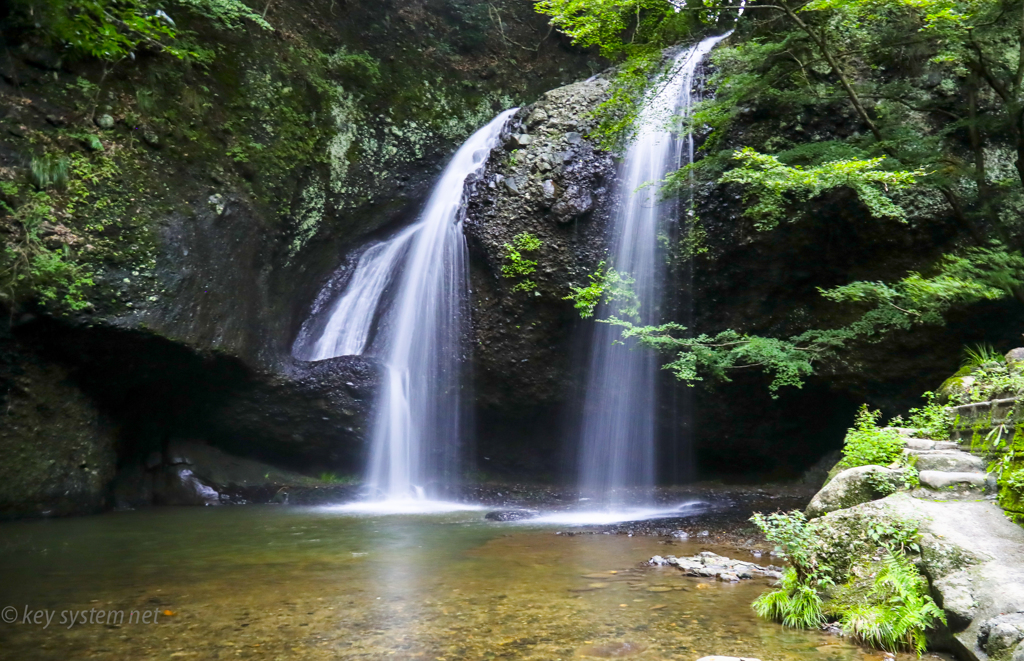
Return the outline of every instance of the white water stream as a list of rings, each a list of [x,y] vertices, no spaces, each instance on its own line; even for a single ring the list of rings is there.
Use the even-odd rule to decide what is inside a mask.
[[[640,302],[639,323],[659,324],[661,299],[660,292],[665,276],[664,258],[658,248],[658,232],[679,216],[676,202],[659,198],[659,185],[643,185],[656,182],[693,160],[693,137],[679,137],[670,130],[669,120],[688,115],[695,99],[694,78],[707,53],[728,34],[706,39],[677,55],[665,79],[655,89],[637,121],[639,129],[622,162],[619,193],[620,202],[614,218],[612,254],[612,267],[635,278],[633,289]],[[579,484],[582,492],[599,505],[622,506],[626,487],[652,488],[655,481],[655,419],[658,405],[656,383],[660,363],[655,353],[629,342],[619,344],[620,327],[599,323],[594,325],[579,441]],[[615,303],[599,307],[596,318],[622,317]]]
[[[461,372],[464,361],[463,335],[467,321],[468,285],[467,249],[463,232],[464,190],[467,179],[481,169],[515,108],[502,113],[470,137],[453,156],[435,186],[417,222],[386,241],[371,246],[360,257],[346,289],[332,307],[322,333],[302,357],[315,360],[363,353],[381,358],[386,368],[372,423],[370,459],[366,474],[370,500],[389,502],[389,511],[406,502],[412,510],[422,509],[422,500],[437,497],[457,481],[459,453],[465,431]]]

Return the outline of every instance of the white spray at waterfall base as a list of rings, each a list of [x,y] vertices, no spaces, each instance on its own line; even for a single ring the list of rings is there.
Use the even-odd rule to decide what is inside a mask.
[[[391,238],[368,248],[360,257],[344,292],[335,303],[321,335],[303,357],[315,360],[362,353],[379,357],[384,365],[384,377],[372,420],[370,458],[365,480],[370,501],[362,509],[385,512],[450,510],[456,503],[429,505],[428,500],[443,495],[458,480],[460,451],[465,431],[462,373],[464,358],[463,336],[468,317],[468,276],[467,247],[463,232],[464,190],[468,177],[482,169],[505,124],[516,109],[506,110],[464,142],[444,169],[417,221]]]
[[[620,201],[613,220],[612,267],[634,278],[633,291],[640,302],[639,324],[646,325],[659,323],[662,289],[666,267],[658,249],[659,229],[679,216],[676,202],[660,199],[658,182],[693,159],[693,137],[677,137],[666,125],[673,116],[688,115],[695,96],[691,88],[703,57],[727,35],[707,38],[676,56],[663,83],[657,86],[637,119],[638,131],[621,164],[619,191]],[[588,366],[579,441],[579,487],[597,505],[614,508],[624,505],[622,494],[630,487],[635,506],[637,488],[648,491],[654,487],[658,359],[654,352],[635,346],[635,342],[619,342],[620,327],[599,323],[593,326],[593,340]],[[608,318],[618,313],[614,305],[603,304],[597,311],[597,318]]]

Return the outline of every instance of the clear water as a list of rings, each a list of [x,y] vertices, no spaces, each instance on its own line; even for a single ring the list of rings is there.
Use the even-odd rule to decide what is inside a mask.
[[[600,658],[625,652],[637,660],[694,659],[711,654],[752,656],[769,661],[881,661],[880,657],[823,633],[789,630],[754,617],[748,603],[769,586],[764,580],[729,584],[683,577],[675,569],[635,567],[654,554],[690,554],[707,549],[743,558],[738,552],[690,543],[620,535],[555,535],[556,528],[484,522],[482,511],[426,516],[352,516],[326,510],[267,507],[164,509],[61,520],[0,524],[0,607],[64,610],[159,610],[158,624],[102,624],[50,625],[0,623],[0,659],[120,659],[557,659]]]
[[[693,80],[702,60],[725,35],[706,39],[678,55],[665,78],[645,106],[638,121],[639,131],[622,161],[619,193],[622,197],[613,220],[612,267],[634,278],[633,291],[640,301],[639,323],[660,324],[660,292],[666,266],[657,246],[659,233],[678,216],[676,203],[659,199],[659,186],[644,186],[658,181],[693,158],[692,138],[679,139],[669,128],[671,117],[688,113],[694,99]],[[658,406],[655,386],[660,364],[655,352],[638,348],[634,342],[619,343],[621,328],[599,323],[593,325],[592,351],[589,358],[579,444],[579,483],[582,491],[597,501],[614,504],[626,487],[652,488],[655,480],[655,415]],[[615,302],[598,307],[597,318],[624,317]]]
[[[462,370],[466,358],[463,343],[467,320],[468,284],[467,248],[462,228],[464,216],[464,191],[467,179],[482,168],[514,109],[503,112],[469,138],[456,152],[439,178],[417,222],[385,242],[369,246],[360,257],[346,289],[331,308],[321,334],[312,342],[302,334],[293,351],[297,357],[313,360],[364,353],[382,358],[385,372],[372,423],[370,459],[366,479],[369,498],[399,503],[443,496],[458,474],[459,452],[465,427]]]

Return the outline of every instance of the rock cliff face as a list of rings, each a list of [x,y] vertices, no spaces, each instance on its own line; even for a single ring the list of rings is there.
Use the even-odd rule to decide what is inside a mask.
[[[465,225],[472,261],[473,350],[481,455],[484,469],[537,471],[551,476],[550,459],[557,457],[563,412],[573,393],[573,360],[581,357],[574,347],[579,316],[566,300],[569,282],[582,286],[606,253],[606,229],[616,171],[613,159],[583,136],[593,127],[585,115],[607,96],[608,82],[600,77],[547,92],[537,103],[520,110],[510,123],[501,146],[493,151],[486,168],[469,195]],[[524,278],[504,277],[501,269],[508,264],[508,247],[518,233],[530,233],[543,243],[526,256],[538,264],[529,278],[537,287],[526,291],[515,289]]]
[[[29,29],[9,34],[9,55],[0,67],[0,173],[4,208],[16,211],[0,220],[0,240],[15,242],[23,229],[22,212],[33,189],[29,164],[43,150],[70,163],[69,187],[48,189],[50,210],[61,217],[44,225],[46,246],[64,251],[91,280],[74,311],[29,289],[0,300],[10,368],[0,373],[0,407],[24,422],[2,426],[0,456],[21,458],[13,470],[38,477],[16,484],[2,497],[12,513],[90,511],[110,503],[108,487],[117,463],[125,470],[182,438],[307,472],[354,473],[362,463],[363,433],[377,373],[373,363],[343,358],[312,365],[291,358],[291,345],[319,292],[354,246],[412,220],[447,156],[468,134],[501,110],[604,66],[551,31],[529,2],[456,0],[314,2],[283,0],[269,5],[270,32],[251,26],[228,32],[182,10],[174,19],[202,42],[222,45],[211,68],[189,67],[148,51],[106,73],[98,62],[62,56]],[[54,439],[54,454],[26,451],[41,439],[70,434],[83,443],[83,459]],[[48,492],[65,484],[67,506],[51,506]],[[76,408],[63,422],[31,412]]]

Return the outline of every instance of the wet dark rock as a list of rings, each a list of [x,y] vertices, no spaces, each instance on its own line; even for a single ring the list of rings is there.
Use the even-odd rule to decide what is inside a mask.
[[[234,456],[201,442],[177,440],[171,442],[163,453],[140,464],[121,470],[113,486],[115,505],[120,508],[136,508],[151,505],[199,506],[273,502],[282,490],[320,486],[318,480],[243,457]]]
[[[533,518],[538,516],[539,512],[535,510],[501,510],[488,512],[485,516],[486,520],[503,522],[512,521],[516,521]]]
[[[552,208],[552,212],[558,217],[559,222],[568,223],[592,211],[594,207],[593,196],[589,190],[582,189],[575,185],[571,185]]]
[[[235,162],[225,146],[241,137],[223,129],[248,123],[235,99],[248,75],[267,72],[290,47],[260,32],[239,36],[217,76],[206,81],[215,112],[189,126],[139,126],[118,136],[114,130],[138,84],[133,76],[153,74],[152,62],[142,57],[128,70],[118,68],[105,77],[97,120],[103,139],[163,148],[159,160],[131,149],[119,152],[143,170],[139,186],[166,190],[149,225],[138,230],[146,245],[124,242],[121,255],[93,264],[98,285],[87,314],[61,316],[40,310],[44,322],[23,325],[18,333],[32,359],[56,371],[45,379],[66,382],[68,395],[34,388],[38,410],[61,411],[64,400],[82,406],[79,417],[47,422],[40,436],[71,460],[67,447],[49,436],[60,428],[70,439],[86,433],[86,408],[111,424],[114,432],[89,432],[95,450],[115,447],[112,462],[134,467],[175,438],[195,439],[234,455],[306,471],[352,472],[363,462],[367,410],[376,388],[372,368],[356,360],[304,366],[291,358],[291,347],[311,310],[331,302],[316,298],[360,246],[415,219],[443,161],[477,120],[480,99],[509,95],[527,101],[566,78],[589,75],[590,54],[568,49],[559,37],[544,38],[548,23],[528,5],[509,6],[505,30],[499,38],[486,14],[469,21],[497,48],[506,37],[540,45],[529,67],[493,58],[489,46],[465,52],[456,45],[468,27],[447,15],[413,12],[382,35],[352,31],[352,25],[379,25],[396,14],[386,3],[351,0],[310,21],[290,0],[274,5],[276,28],[299,37],[314,29],[321,48],[365,52],[387,62],[390,80],[418,85],[428,75],[454,129],[438,132],[434,118],[441,106],[427,101],[406,121],[385,123],[380,112],[366,112],[356,123],[361,134],[379,139],[394,134],[399,155],[389,162],[351,169],[344,187],[329,190],[311,241],[296,241],[297,221],[286,207],[329,178],[320,150],[310,162],[285,164],[284,171]],[[54,126],[94,130],[91,117],[70,106],[63,90],[79,76],[96,83],[102,71],[79,61],[69,76],[56,49],[15,42],[25,34],[11,35],[11,57],[3,58],[0,85],[16,102],[0,107],[0,166],[22,172],[33,156],[23,137],[39,132],[55,139]],[[69,512],[104,507],[104,487],[83,483],[58,460],[46,478],[48,449],[34,466],[20,468],[46,491],[68,495]],[[313,126],[323,124],[322,98],[315,93],[291,107]],[[20,489],[21,501],[54,510],[41,492]],[[110,484],[109,461],[94,461],[98,483]],[[21,425],[12,446],[30,448],[31,434]],[[123,265],[124,257],[151,255],[156,265]],[[468,90],[464,83],[477,77],[492,80]],[[519,128],[525,146],[537,137]],[[458,51],[459,68],[453,69],[448,54]],[[5,376],[0,375],[0,397],[7,397]],[[374,104],[387,107],[386,93]],[[14,425],[0,432],[14,436]]]

